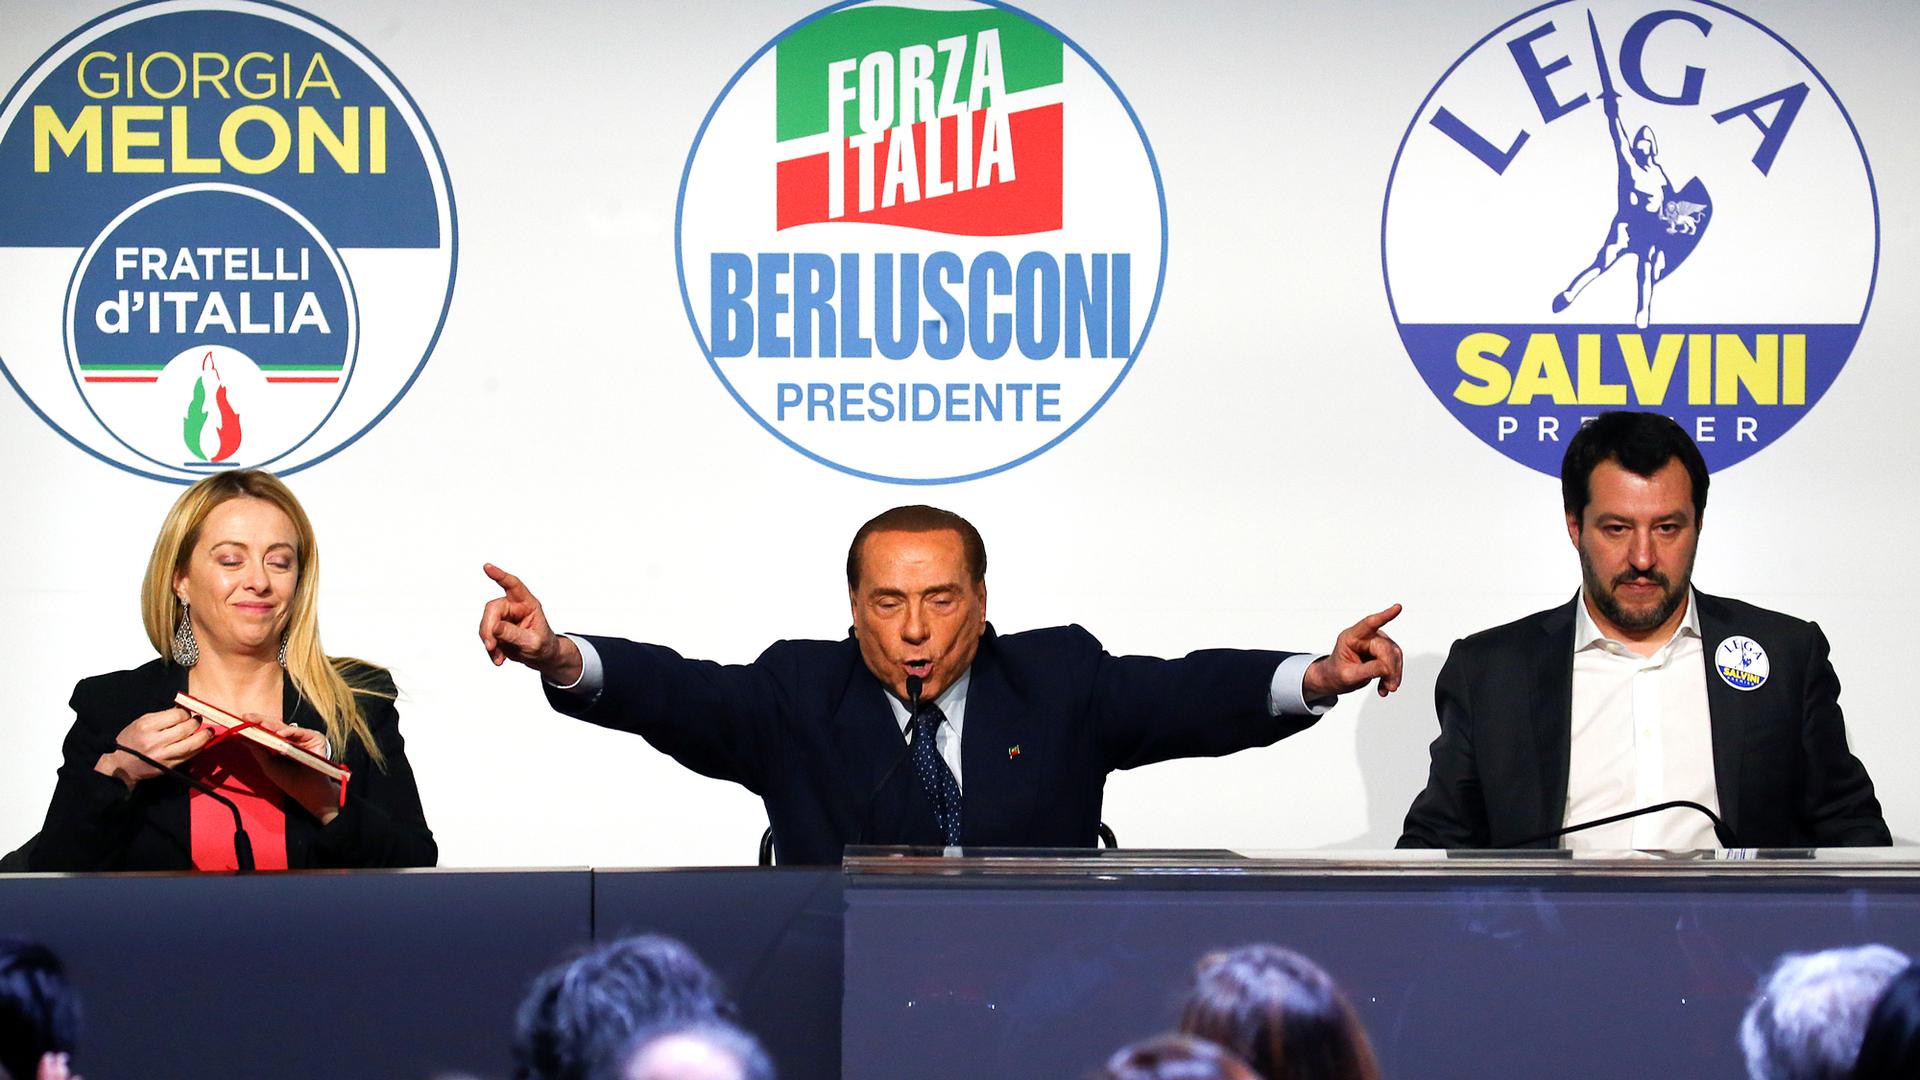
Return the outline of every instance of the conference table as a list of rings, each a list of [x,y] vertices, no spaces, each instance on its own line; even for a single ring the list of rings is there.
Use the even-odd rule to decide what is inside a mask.
[[[218,1075],[283,1078],[505,1078],[515,1007],[535,973],[587,946],[635,932],[666,933],[686,941],[720,973],[787,1079],[1083,1078],[1120,1045],[1171,1028],[1195,960],[1210,951],[1252,942],[1277,942],[1314,958],[1345,987],[1390,1079],[1505,1076],[1742,1077],[1737,1026],[1756,984],[1780,954],[1877,941],[1920,956],[1920,849],[1658,853],[1311,852],[851,849],[837,868],[422,870],[252,874],[0,875],[0,932],[36,937],[61,954],[84,1001],[85,1023],[77,1065],[90,1080]]]

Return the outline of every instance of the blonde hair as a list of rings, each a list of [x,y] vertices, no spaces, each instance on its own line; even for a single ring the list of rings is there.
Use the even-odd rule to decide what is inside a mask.
[[[297,691],[322,718],[336,758],[343,759],[350,740],[358,740],[375,763],[384,769],[384,759],[354,695],[392,697],[382,686],[384,673],[374,665],[350,657],[328,658],[322,650],[317,619],[319,556],[314,530],[302,506],[284,483],[265,471],[243,470],[211,475],[190,486],[171,507],[155,541],[142,586],[142,617],[150,642],[162,657],[171,661],[173,634],[185,608],[175,591],[175,580],[185,571],[205,520],[217,506],[237,498],[256,498],[272,504],[285,513],[296,530],[298,575],[285,632],[285,670]]]

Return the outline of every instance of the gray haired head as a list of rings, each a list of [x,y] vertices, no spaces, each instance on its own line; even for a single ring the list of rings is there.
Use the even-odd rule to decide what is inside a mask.
[[[1858,1055],[1868,1017],[1886,986],[1910,963],[1905,955],[1882,944],[1782,956],[1760,987],[1741,1024],[1740,1038],[1750,1080],[1847,1080]]]

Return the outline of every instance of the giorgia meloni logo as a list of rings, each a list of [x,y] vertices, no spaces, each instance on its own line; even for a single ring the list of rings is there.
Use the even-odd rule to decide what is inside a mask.
[[[1415,115],[1396,157],[1383,212],[1382,245],[1388,297],[1405,346],[1428,387],[1469,430],[1516,461],[1556,476],[1566,440],[1582,420],[1610,408],[1643,408],[1671,415],[1692,433],[1715,470],[1745,459],[1789,429],[1826,393],[1854,347],[1871,300],[1878,260],[1878,208],[1866,153],[1844,107],[1821,75],[1790,43],[1738,11],[1702,0],[1553,3],[1529,11],[1487,35],[1448,70]]]
[[[1054,29],[1004,4],[943,3],[932,7],[838,4],[794,25],[756,53],[726,85],[698,132],[683,174],[676,228],[681,288],[694,331],[725,389],[769,432],[815,461],[869,479],[915,484],[954,482],[987,475],[1030,460],[1074,432],[1116,391],[1148,336],[1163,276],[1167,221],[1158,173],[1146,136],[1120,90],[1090,56]]]
[[[98,458],[142,476],[183,483],[227,467],[269,467],[284,475],[325,459],[380,421],[410,386],[437,340],[451,296],[456,257],[454,208],[445,166],[423,118],[393,74],[344,33],[291,7],[252,0],[161,0],[120,9],[87,24],[45,52],[0,106],[0,370],[51,427]]]

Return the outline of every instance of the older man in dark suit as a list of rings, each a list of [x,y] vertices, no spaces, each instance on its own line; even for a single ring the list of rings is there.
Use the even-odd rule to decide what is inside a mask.
[[[1731,847],[1886,845],[1891,840],[1865,769],[1849,749],[1826,639],[1816,624],[1692,589],[1690,579],[1709,482],[1704,459],[1691,439],[1670,419],[1650,413],[1602,414],[1571,439],[1561,469],[1566,526],[1583,568],[1583,588],[1571,602],[1456,641],[1436,685],[1440,733],[1431,746],[1430,782],[1409,808],[1400,847],[1554,846],[1560,829],[1573,849],[1691,849],[1717,846],[1711,818],[1684,806],[1577,832],[1570,827],[1674,800],[1700,804],[1723,820]]]
[[[1274,742],[1311,725],[1336,697],[1378,679],[1382,695],[1399,686],[1402,652],[1380,628],[1399,612],[1397,604],[1343,631],[1329,656],[1213,649],[1175,660],[1112,656],[1077,625],[999,636],[986,621],[985,547],[973,525],[948,511],[913,505],[888,511],[864,525],[850,545],[846,571],[854,627],[846,640],[777,642],[751,664],[727,666],[683,658],[667,648],[614,638],[555,634],[533,594],[513,575],[487,567],[505,594],[487,604],[479,633],[496,665],[510,658],[541,672],[554,708],[590,722],[637,733],[697,773],[744,784],[766,803],[780,862],[836,863],[848,843],[1001,846],[1092,846],[1107,772],[1177,757],[1216,756]]]

